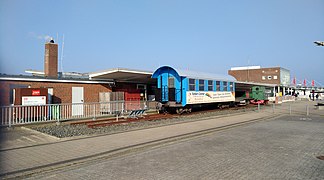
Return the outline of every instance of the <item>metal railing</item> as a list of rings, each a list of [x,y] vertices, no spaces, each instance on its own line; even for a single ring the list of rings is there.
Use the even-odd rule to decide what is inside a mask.
[[[132,110],[149,109],[156,110],[156,102],[152,101],[110,101],[112,102],[90,103],[85,103],[63,104],[54,104],[31,106],[24,106],[20,105],[10,106],[4,106],[0,107],[0,120],[1,126],[9,126],[24,124],[29,124],[34,123],[56,121],[58,122],[67,120],[84,119],[95,119],[99,117],[104,117],[113,116],[117,114],[122,115]]]
[[[124,115],[133,110],[147,109],[148,110],[156,110],[157,102],[153,101],[110,101],[112,102],[91,103],[69,104],[53,104],[33,106],[24,106],[20,105],[12,106],[4,106],[0,107],[0,126],[10,126],[46,122],[50,122],[83,119],[94,119],[104,117]],[[276,104],[260,105],[256,106],[257,112],[266,112],[280,114],[315,116],[324,116],[324,109],[319,110],[318,107],[314,106],[317,102],[307,101],[293,101],[280,104]]]
[[[324,107],[323,109],[319,106],[315,105],[318,103],[323,101],[312,102],[308,102],[297,100],[299,101],[292,101],[286,102],[279,104],[274,104],[274,103],[266,105],[260,105],[256,106],[257,113],[258,112],[265,112],[277,114],[293,115],[302,116],[318,116],[323,117],[324,115]]]

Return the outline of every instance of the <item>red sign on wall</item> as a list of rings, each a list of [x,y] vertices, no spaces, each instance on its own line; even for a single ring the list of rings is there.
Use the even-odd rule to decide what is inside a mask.
[[[40,90],[32,90],[32,96],[40,96]]]

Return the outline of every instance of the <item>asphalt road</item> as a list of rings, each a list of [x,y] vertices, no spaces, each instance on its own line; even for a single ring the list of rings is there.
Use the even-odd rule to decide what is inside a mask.
[[[324,116],[285,116],[274,120],[262,121],[215,132],[207,135],[192,138],[134,152],[126,154],[113,158],[103,159],[93,162],[70,167],[29,177],[29,179],[304,179],[324,179],[324,161],[317,158],[319,156],[324,156]]]

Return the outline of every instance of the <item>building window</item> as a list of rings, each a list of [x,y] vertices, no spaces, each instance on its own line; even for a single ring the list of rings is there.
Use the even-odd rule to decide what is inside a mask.
[[[266,76],[262,76],[262,80],[266,80]]]
[[[220,81],[216,81],[216,91],[220,91]]]
[[[146,89],[146,85],[144,84],[137,84],[137,89],[144,90]]]
[[[227,86],[228,84],[225,80],[223,83],[223,90],[226,91],[227,91]]]
[[[269,81],[270,80],[272,79],[272,76],[269,76],[267,77]]]
[[[195,83],[195,79],[189,79],[189,91],[195,91],[195,87],[196,87]]]
[[[199,91],[204,91],[204,80],[199,80]]]
[[[275,79],[275,80],[279,78],[276,76],[274,76],[273,79]]]
[[[208,91],[213,91],[213,81],[212,80],[208,80]]]

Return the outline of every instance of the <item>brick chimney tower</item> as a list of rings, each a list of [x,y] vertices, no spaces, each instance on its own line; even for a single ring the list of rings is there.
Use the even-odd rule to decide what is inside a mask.
[[[54,43],[54,40],[52,39],[51,38],[50,42],[46,43],[45,46],[45,56],[44,61],[45,59],[44,65],[44,69],[45,77],[56,78],[58,77],[58,44]]]

